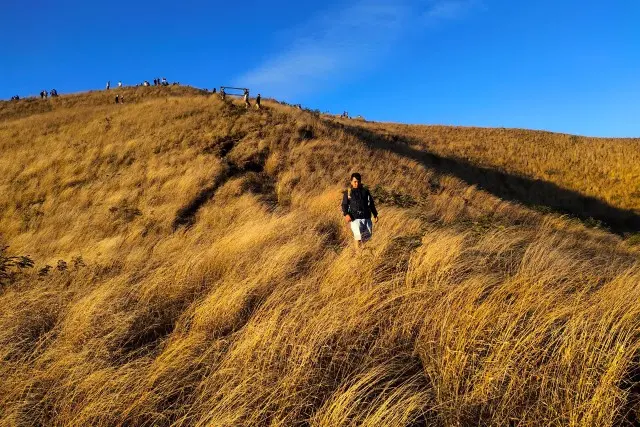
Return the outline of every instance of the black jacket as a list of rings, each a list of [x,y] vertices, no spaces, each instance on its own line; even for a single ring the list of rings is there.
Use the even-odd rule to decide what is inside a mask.
[[[372,214],[376,218],[378,215],[373,198],[367,188],[361,187],[362,188],[348,190],[343,193],[342,206],[343,216],[350,215],[352,220],[359,219],[370,219]]]

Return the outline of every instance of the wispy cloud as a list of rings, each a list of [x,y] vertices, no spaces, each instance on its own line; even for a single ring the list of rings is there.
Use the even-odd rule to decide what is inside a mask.
[[[287,98],[307,92],[315,91],[328,84],[342,81],[347,77],[371,68],[386,54],[401,37],[409,26],[418,26],[461,17],[477,0],[433,0],[417,4],[408,0],[359,0],[349,6],[328,11],[291,30],[291,42],[278,54],[238,78],[237,84],[260,88],[264,92]]]
[[[437,1],[432,3],[431,7],[427,9],[424,15],[427,24],[439,23],[445,21],[458,19],[462,18],[471,11],[479,6],[479,0],[443,0],[441,1]]]

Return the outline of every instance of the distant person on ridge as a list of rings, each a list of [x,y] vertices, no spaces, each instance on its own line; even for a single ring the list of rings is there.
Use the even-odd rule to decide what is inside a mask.
[[[221,88],[220,92],[220,96],[222,100],[225,100],[226,94],[225,90],[223,89],[225,88]]]
[[[122,87],[122,83],[120,80],[118,83],[118,87],[121,88]]]
[[[256,109],[261,109],[261,96],[259,93],[256,99]]]
[[[115,103],[118,104],[119,102],[119,95],[116,95],[115,98]]]
[[[249,93],[248,89],[245,89],[244,92],[244,98],[245,106],[248,110],[250,107],[249,97]]]
[[[353,173],[351,176],[350,188],[343,193],[342,206],[342,212],[346,223],[350,225],[355,240],[358,247],[362,248],[365,242],[371,238],[373,227],[371,219],[372,214],[376,224],[378,221],[378,213],[375,206],[373,198],[367,188],[362,185],[360,173]]]
[[[108,81],[106,85],[106,90],[109,90],[110,88],[110,81]]]

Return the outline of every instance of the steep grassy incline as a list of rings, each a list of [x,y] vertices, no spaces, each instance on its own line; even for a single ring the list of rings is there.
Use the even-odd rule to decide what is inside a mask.
[[[543,209],[532,210],[524,192],[511,188],[521,177],[504,175],[482,181],[483,173],[496,173],[488,162],[462,163],[458,157],[418,149],[418,137],[379,125],[342,121],[265,101],[266,110],[249,110],[190,88],[122,88],[127,104],[113,105],[115,91],[60,97],[51,104],[3,103],[0,108],[0,233],[11,254],[31,255],[37,266],[2,282],[0,294],[0,425],[367,425],[371,426],[472,425],[615,425],[639,421],[640,269],[633,241]],[[339,211],[340,193],[352,171],[359,170],[379,201],[380,221],[363,253],[356,253]],[[633,216],[613,223],[632,228]],[[508,194],[490,183],[501,181],[510,187]],[[608,205],[609,215],[622,207]]]
[[[629,221],[628,229],[637,231],[640,227],[640,139],[618,139],[590,138],[530,130],[469,128],[434,126],[417,126],[377,123],[368,123],[359,125],[389,138],[403,141],[420,152],[428,152],[434,157],[448,159],[476,170],[467,174],[466,179],[479,182],[483,181],[478,170],[508,174],[516,188],[519,177],[520,187],[528,187],[526,193],[513,187],[510,192],[504,181],[492,176],[493,180],[485,178],[483,183],[488,190],[497,192],[501,197],[513,197],[522,202],[561,209],[571,213],[583,213],[588,216],[599,216],[604,221],[622,226],[625,221]],[[593,200],[590,206],[584,199],[599,199],[600,205]],[[609,205],[609,210],[602,203]]]

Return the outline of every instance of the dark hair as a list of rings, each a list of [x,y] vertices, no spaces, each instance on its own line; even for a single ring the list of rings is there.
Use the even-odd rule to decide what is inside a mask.
[[[355,178],[359,181],[361,181],[361,176],[360,174],[356,172],[357,173],[352,173],[351,178],[352,181],[353,179],[354,178]]]

